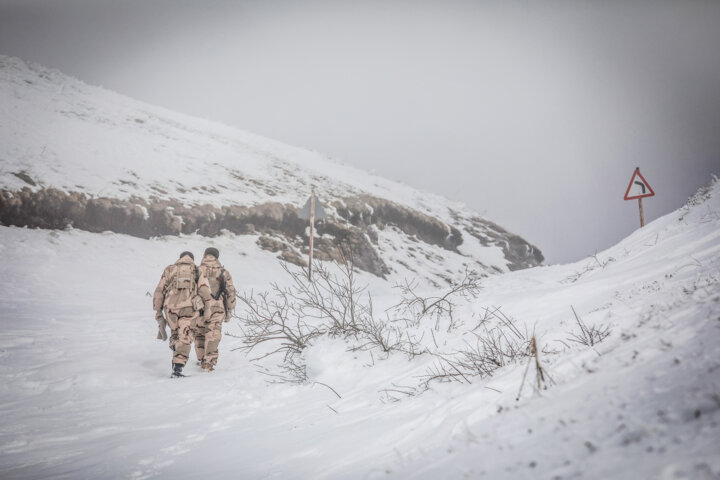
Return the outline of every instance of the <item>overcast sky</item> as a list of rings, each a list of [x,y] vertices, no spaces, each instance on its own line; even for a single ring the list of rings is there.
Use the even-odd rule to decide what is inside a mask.
[[[551,2],[467,1],[366,1],[0,0],[0,52],[53,67],[80,79],[156,105],[229,124],[288,143],[319,151],[346,163],[463,202],[540,247],[550,264],[578,260],[612,245],[639,227],[637,202],[622,199],[636,165],[657,194],[643,203],[647,222],[680,207],[693,192],[720,171],[720,1],[555,1]]]

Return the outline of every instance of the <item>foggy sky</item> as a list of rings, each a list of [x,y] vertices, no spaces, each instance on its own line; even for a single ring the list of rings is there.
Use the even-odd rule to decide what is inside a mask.
[[[639,227],[637,201],[623,201],[624,191],[637,165],[657,195],[644,201],[646,222],[679,208],[695,190],[720,172],[720,1],[554,2],[406,1],[346,1],[34,0],[0,0],[0,52],[55,68],[80,79],[156,105],[229,124],[288,143],[319,151],[346,163],[463,202],[541,248],[550,264],[578,260],[612,245]]]

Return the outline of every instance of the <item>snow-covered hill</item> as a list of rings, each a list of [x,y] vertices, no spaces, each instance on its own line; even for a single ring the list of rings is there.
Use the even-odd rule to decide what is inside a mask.
[[[434,320],[419,327],[429,333],[421,342],[434,352],[413,357],[397,352],[387,355],[376,349],[350,350],[352,339],[321,337],[302,353],[309,377],[304,384],[273,383],[239,350],[243,340],[226,335],[221,344],[218,370],[208,375],[192,364],[185,379],[169,380],[170,356],[167,345],[156,340],[150,295],[164,265],[185,248],[200,253],[209,240],[197,235],[143,239],[117,234],[0,227],[1,342],[0,347],[0,477],[16,479],[59,478],[231,478],[356,479],[401,478],[711,479],[720,477],[720,186],[717,182],[685,207],[640,229],[616,246],[578,264],[529,269],[485,278],[478,296],[457,300],[455,318],[463,324],[452,330],[435,328]],[[536,369],[532,360],[519,398],[528,359],[520,357],[484,377],[469,375],[450,383],[423,380],[444,363],[437,355],[453,360],[464,344],[471,347],[482,330],[503,323],[494,311],[514,320],[517,330],[536,334],[548,388],[536,389]],[[257,252],[252,237],[227,234],[212,240],[242,291],[264,289],[285,275],[272,252]],[[390,283],[366,273],[358,273],[358,283],[366,283],[378,306],[393,304],[399,295]],[[588,328],[608,329],[610,335],[592,347],[571,341],[581,333],[572,308]],[[229,323],[226,333],[240,334],[240,321]],[[258,365],[271,371],[276,360],[270,357]],[[421,295],[435,295],[435,290],[418,290]]]
[[[535,266],[544,260],[538,249],[458,203],[350,168],[310,151],[289,146],[216,123],[193,118],[148,105],[81,82],[58,72],[0,55],[0,102],[4,108],[0,121],[0,224],[61,229],[68,225],[93,232],[112,231],[146,238],[162,235],[199,233],[211,237],[226,231],[254,236],[259,248],[274,251],[284,259],[299,264],[304,261],[307,244],[306,223],[296,217],[314,187],[330,218],[318,227],[317,258],[321,260],[339,259],[339,246],[346,241],[355,251],[358,267],[381,276],[400,278],[422,271],[430,281],[441,284],[458,277],[468,267],[487,274]]]
[[[381,478],[720,479],[720,184],[716,180],[678,210],[636,231],[616,246],[576,264],[518,269],[542,262],[538,250],[460,205],[345,167],[315,154],[215,124],[151,107],[18,60],[0,56],[0,222],[48,228],[0,227],[0,479],[205,478],[377,479]],[[246,300],[294,283],[276,257],[301,258],[306,233],[294,210],[302,205],[314,185],[333,220],[320,228],[319,256],[329,260],[343,235],[359,251],[355,285],[367,287],[356,305],[373,302],[373,313],[364,310],[362,330],[323,330],[324,318],[300,319],[323,331],[291,358],[298,370],[289,373],[281,354],[252,361],[279,346],[281,339],[244,354],[251,314],[241,301],[221,343],[218,369],[209,375],[190,361],[184,379],[170,379],[170,350],[157,339],[150,297],[164,267],[186,249],[198,256],[209,245],[215,246]],[[470,268],[481,273],[465,291],[445,297]],[[545,381],[540,380],[530,344],[534,336]],[[420,306],[449,306],[453,308],[422,315]],[[324,261],[331,274],[342,267]],[[367,328],[383,334],[370,339]]]

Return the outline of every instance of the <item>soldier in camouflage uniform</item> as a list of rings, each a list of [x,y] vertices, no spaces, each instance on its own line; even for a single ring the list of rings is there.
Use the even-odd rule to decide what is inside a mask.
[[[160,326],[161,332],[158,337],[165,336],[164,322],[171,328],[170,347],[173,352],[172,364],[173,368],[172,376],[177,377],[182,376],[182,370],[188,359],[197,326],[197,321],[200,316],[199,310],[203,307],[202,299],[198,295],[198,290],[202,285],[199,281],[198,271],[194,263],[193,253],[185,251],[180,254],[180,258],[173,264],[166,267],[155,290],[153,298],[153,307],[156,312],[156,319]],[[205,290],[209,290],[206,284]]]
[[[198,291],[204,302],[204,315],[198,322],[198,328],[195,340],[196,355],[201,361],[202,368],[209,372],[213,371],[218,359],[218,348],[222,335],[222,323],[229,321],[236,304],[236,292],[230,272],[224,269],[218,260],[219,252],[216,248],[210,247],[205,250],[203,259],[199,267],[199,283],[200,287]]]

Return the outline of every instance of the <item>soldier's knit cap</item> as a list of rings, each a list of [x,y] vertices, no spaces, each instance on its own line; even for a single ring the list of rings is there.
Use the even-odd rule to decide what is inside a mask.
[[[179,257],[180,258],[184,257],[185,255],[189,255],[194,261],[194,255],[189,251],[185,251],[181,253]]]
[[[205,249],[204,255],[208,255],[208,254],[213,256],[217,259],[219,259],[219,250],[213,247],[209,247]]]

